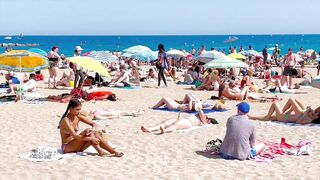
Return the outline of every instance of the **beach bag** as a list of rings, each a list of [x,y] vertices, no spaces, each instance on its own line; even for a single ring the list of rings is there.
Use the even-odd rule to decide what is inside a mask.
[[[222,140],[221,140],[217,138],[216,140],[212,140],[207,143],[206,146],[206,151],[209,152],[218,153],[216,154],[220,153],[220,147],[222,143]]]
[[[161,67],[158,61],[155,63],[156,68],[158,69],[162,68]]]

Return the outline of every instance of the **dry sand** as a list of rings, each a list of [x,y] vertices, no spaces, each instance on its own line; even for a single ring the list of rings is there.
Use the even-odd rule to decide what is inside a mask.
[[[284,156],[277,158],[270,163],[266,163],[251,161],[230,161],[213,157],[207,157],[198,153],[205,148],[205,144],[210,140],[218,138],[223,139],[226,128],[225,124],[228,117],[236,113],[235,105],[238,101],[226,101],[226,106],[232,110],[226,112],[209,114],[218,120],[220,124],[207,128],[198,129],[184,133],[173,133],[161,135],[146,134],[140,131],[140,125],[151,126],[164,120],[177,117],[177,113],[150,110],[149,107],[153,105],[162,97],[169,97],[180,99],[188,92],[192,92],[185,86],[179,86],[170,82],[168,88],[156,88],[156,82],[149,84],[155,88],[144,88],[133,90],[111,89],[122,100],[115,102],[105,101],[95,102],[87,102],[83,104],[83,110],[102,109],[134,110],[145,109],[146,113],[139,117],[122,118],[113,120],[107,130],[112,133],[112,143],[116,144],[118,149],[126,154],[122,158],[89,156],[83,157],[79,156],[57,161],[37,163],[18,158],[19,154],[27,152],[41,145],[60,147],[60,138],[57,126],[61,116],[65,111],[67,104],[50,102],[42,104],[26,104],[21,102],[6,104],[0,104],[1,109],[0,114],[2,126],[0,136],[1,141],[0,158],[0,179],[128,179],[320,179],[320,151],[319,146],[320,142],[319,133],[320,127],[296,127],[281,125],[272,125],[257,121],[253,121],[256,127],[257,139],[279,142],[281,137],[285,137],[289,143],[295,144],[300,140],[310,140],[313,145],[313,154],[309,156]],[[280,94],[285,99],[279,103],[283,105],[289,97],[293,97],[314,108],[320,105],[320,89],[305,89],[310,93],[299,95]],[[251,103],[252,107],[251,114],[264,115],[271,103],[267,103]],[[57,94],[69,91],[66,90],[55,90],[44,88],[48,85],[41,85],[37,92],[44,95]],[[218,93],[210,91],[192,91],[196,95],[204,100]],[[311,72],[315,75],[315,69]]]

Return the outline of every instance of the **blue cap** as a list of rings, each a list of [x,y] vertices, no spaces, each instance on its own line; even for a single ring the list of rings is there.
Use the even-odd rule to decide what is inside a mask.
[[[237,104],[238,110],[244,113],[248,113],[250,110],[250,105],[249,104],[245,102],[240,102],[242,103]]]

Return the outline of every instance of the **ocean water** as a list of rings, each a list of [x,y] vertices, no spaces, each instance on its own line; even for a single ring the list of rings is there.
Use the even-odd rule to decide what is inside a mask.
[[[281,50],[281,54],[285,54],[290,46],[294,51],[298,51],[301,46],[304,50],[313,49],[319,52],[320,50],[320,35],[231,35],[240,38],[236,41],[231,43],[224,43],[223,41],[227,39],[230,35],[206,35],[202,36],[198,36],[22,36],[20,39],[19,36],[12,36],[11,40],[4,39],[5,36],[0,36],[0,43],[34,43],[41,44],[37,47],[48,52],[54,46],[58,46],[60,50],[58,51],[68,56],[72,56],[75,45],[80,45],[84,50],[86,52],[93,50],[99,50],[120,51],[131,46],[138,45],[144,45],[156,51],[158,43],[162,43],[165,45],[165,49],[168,50],[171,48],[178,49],[184,49],[189,52],[192,47],[199,49],[201,45],[205,45],[207,50],[214,47],[215,49],[220,50],[224,49],[227,51],[231,46],[239,49],[241,45],[246,50],[250,44],[254,49],[260,53],[266,44],[269,47],[274,47],[275,44],[278,44]],[[28,49],[28,47],[13,47],[13,49]],[[0,48],[0,52],[4,52],[4,48]]]

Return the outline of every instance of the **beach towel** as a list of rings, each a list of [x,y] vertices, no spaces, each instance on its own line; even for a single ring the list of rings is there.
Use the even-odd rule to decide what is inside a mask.
[[[61,149],[62,148],[55,148],[47,146],[40,146],[34,149],[29,152],[19,155],[19,158],[25,159],[34,162],[54,161],[64,159],[76,156],[81,156],[96,155],[98,154],[96,150],[91,146],[84,151],[85,152],[71,153],[66,153],[64,154]],[[109,145],[114,148],[116,148],[116,145],[112,144],[109,141]]]
[[[307,155],[311,155],[312,153],[312,146],[311,142],[302,140],[299,141],[297,145],[291,145],[287,143],[285,138],[281,138],[281,142],[279,143],[272,142],[268,141],[263,142],[266,146],[262,152],[253,159],[257,161],[258,162],[270,162],[270,160],[282,155],[292,155],[296,156]]]
[[[44,146],[40,146],[35,149],[34,149],[30,152],[19,155],[20,158],[30,160],[28,161],[36,162],[51,161],[58,160],[71,157],[76,155],[76,153],[71,153],[63,154],[62,150],[59,148],[60,149]]]
[[[218,110],[206,109],[202,109],[202,110],[205,114],[217,112],[224,112],[228,110]],[[172,112],[181,112],[179,111],[181,110],[171,110],[167,108],[153,108],[153,110],[158,110]],[[196,114],[199,112],[197,111],[181,111],[182,112],[188,113],[191,114]]]
[[[47,102],[47,96],[41,95],[42,94],[31,93],[27,93],[23,95],[22,102],[29,104],[42,104],[46,102]]]
[[[310,124],[302,124],[292,123],[288,123],[276,121],[269,121],[265,122],[262,122],[269,125],[279,125],[294,126],[303,126],[316,127],[320,127],[320,124],[308,123]]]

